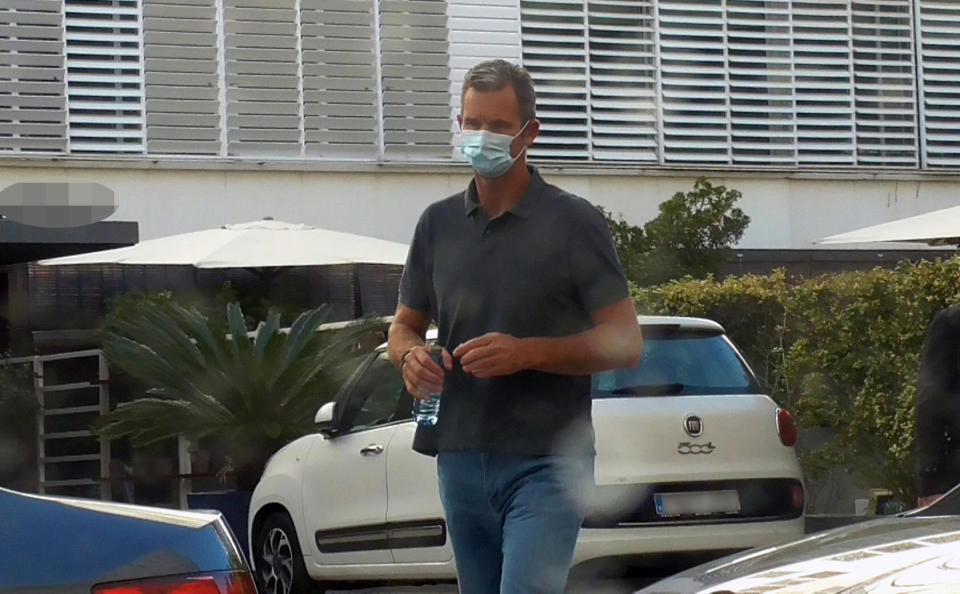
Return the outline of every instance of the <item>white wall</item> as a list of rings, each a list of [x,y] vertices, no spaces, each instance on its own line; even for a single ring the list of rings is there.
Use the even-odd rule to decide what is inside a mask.
[[[406,242],[421,211],[429,203],[461,190],[470,178],[467,167],[400,168],[368,167],[357,171],[253,170],[228,167],[213,169],[131,166],[113,167],[0,163],[0,188],[19,182],[99,182],[114,190],[119,208],[109,220],[138,221],[141,240],[266,217]],[[657,205],[677,191],[690,189],[696,176],[704,173],[715,183],[738,189],[744,194],[740,206],[753,219],[739,247],[745,248],[812,249],[817,238],[861,227],[960,204],[960,175],[840,173],[835,174],[748,172],[565,170],[543,167],[547,180],[640,224],[657,215]],[[911,243],[884,247],[917,248]],[[850,248],[874,249],[879,246],[855,245]]]

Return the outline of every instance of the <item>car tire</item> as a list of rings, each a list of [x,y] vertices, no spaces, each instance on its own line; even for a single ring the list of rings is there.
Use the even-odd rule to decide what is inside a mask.
[[[264,594],[307,594],[324,591],[318,584],[311,579],[306,570],[301,550],[293,522],[287,514],[282,512],[275,512],[266,518],[254,538],[253,555],[256,563],[255,576],[259,590]]]

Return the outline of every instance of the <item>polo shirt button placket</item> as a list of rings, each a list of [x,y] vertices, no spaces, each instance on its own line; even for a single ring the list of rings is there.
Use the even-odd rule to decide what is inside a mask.
[[[481,234],[481,253],[485,255],[491,255],[494,251],[494,243],[492,240],[492,227],[488,226],[484,228]]]

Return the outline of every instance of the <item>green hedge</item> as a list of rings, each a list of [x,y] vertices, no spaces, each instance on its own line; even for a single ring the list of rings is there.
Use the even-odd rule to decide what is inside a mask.
[[[960,258],[914,264],[903,262],[895,270],[882,269],[826,275],[796,283],[788,282],[782,270],[767,276],[730,277],[722,281],[687,279],[652,288],[633,288],[634,297],[640,313],[708,317],[722,323],[749,361],[773,398],[793,412],[801,427],[830,427],[837,437],[801,457],[807,476],[815,481],[825,469],[838,466],[850,470],[867,486],[889,488],[905,503],[916,500],[912,454],[913,444],[915,389],[921,347],[927,327],[939,309],[960,302]]]

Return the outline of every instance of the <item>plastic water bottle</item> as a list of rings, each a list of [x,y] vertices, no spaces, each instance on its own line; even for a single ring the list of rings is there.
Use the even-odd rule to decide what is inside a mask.
[[[417,423],[422,426],[432,426],[437,425],[441,399],[441,392],[429,393],[429,398],[425,400],[415,399],[413,409],[414,417]],[[431,347],[429,354],[431,359],[443,369],[442,354],[442,349],[439,347]]]
[[[418,424],[422,426],[434,426],[438,421],[439,410],[441,398],[441,393],[431,393],[428,400],[417,400],[414,407],[414,416]]]

